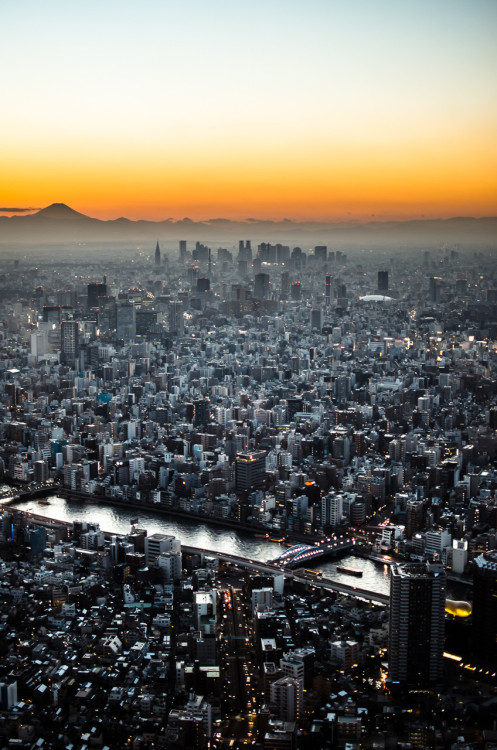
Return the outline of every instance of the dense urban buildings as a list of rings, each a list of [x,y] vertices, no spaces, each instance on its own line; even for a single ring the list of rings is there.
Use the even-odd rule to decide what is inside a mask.
[[[458,247],[386,257],[355,248],[299,247],[265,241],[215,248],[185,239],[171,247],[161,241],[144,250],[108,249],[99,259],[52,264],[41,255],[6,262],[0,277],[0,490],[5,502],[1,529],[3,662],[0,670],[1,734],[32,748],[40,738],[46,746],[171,747],[322,747],[453,747],[461,736],[469,748],[489,748],[495,719],[495,596],[497,413],[497,278],[492,253],[481,247],[476,258]],[[146,512],[161,518],[185,518],[194,528],[217,527],[274,545],[265,560],[206,553],[164,531],[147,532],[140,520]],[[49,521],[52,495],[67,497],[68,507],[92,508],[95,519],[66,526]],[[99,526],[98,513],[108,506],[133,518],[128,534]],[[391,594],[371,591],[362,573],[365,560],[390,580]],[[327,555],[334,562],[332,580],[318,572]],[[353,564],[340,572],[340,554],[354,554]]]

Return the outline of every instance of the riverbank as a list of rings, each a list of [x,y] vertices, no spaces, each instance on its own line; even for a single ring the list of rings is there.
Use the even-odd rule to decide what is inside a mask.
[[[84,502],[91,505],[100,505],[124,509],[135,512],[139,515],[140,511],[156,513],[165,517],[195,521],[216,527],[230,529],[256,535],[262,535],[265,539],[267,534],[281,537],[282,532],[257,523],[248,524],[232,519],[215,517],[170,507],[160,503],[131,501],[105,496],[97,496],[60,487],[56,491],[57,495],[69,502],[73,501]],[[304,542],[314,544],[321,540],[318,536],[300,534],[293,532],[285,532],[285,538],[294,543]]]

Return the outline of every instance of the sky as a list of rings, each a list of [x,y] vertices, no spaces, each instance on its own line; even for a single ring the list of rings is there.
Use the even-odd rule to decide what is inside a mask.
[[[497,0],[178,0],[52,0],[7,2],[0,2],[0,65],[3,72],[0,163],[0,208],[40,208],[60,201],[83,213],[100,218],[161,219],[254,218],[356,221],[497,214]]]

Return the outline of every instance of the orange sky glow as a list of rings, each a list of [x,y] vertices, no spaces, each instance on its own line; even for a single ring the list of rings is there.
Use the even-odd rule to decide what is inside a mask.
[[[145,0],[146,14],[134,2],[108,3],[87,0],[84,11],[61,0],[48,0],[47,4],[28,2],[30,13],[22,14],[6,7],[2,20],[6,33],[0,56],[22,83],[4,86],[2,130],[5,147],[0,154],[0,207],[43,207],[58,201],[95,218],[166,219],[252,218],[311,220],[374,220],[497,215],[497,47],[495,43],[497,4],[493,1],[423,0],[410,4],[363,0],[309,0],[308,4],[287,0],[239,2],[189,0],[188,6]]]

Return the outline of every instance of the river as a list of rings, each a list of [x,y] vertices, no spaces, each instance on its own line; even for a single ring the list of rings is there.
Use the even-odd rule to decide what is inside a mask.
[[[149,534],[158,532],[176,536],[183,544],[204,550],[223,553],[264,562],[277,556],[286,549],[284,545],[257,538],[246,532],[206,525],[194,520],[170,518],[147,509],[140,512],[107,506],[76,501],[68,502],[60,497],[52,496],[48,498],[48,505],[41,504],[33,500],[11,503],[8,507],[35,513],[47,517],[69,522],[79,520],[98,524],[103,531],[120,534],[127,534],[130,530],[130,521],[138,517],[140,527],[147,529]],[[317,562],[312,567],[317,571],[321,571],[324,577],[349,585],[355,581],[363,589],[382,594],[389,594],[389,566],[376,563],[368,559],[348,555],[335,562]],[[361,579],[336,571],[336,563],[345,566],[363,571]],[[459,590],[458,596],[449,583],[448,594],[449,598],[464,598]],[[467,586],[463,593],[468,596]]]

